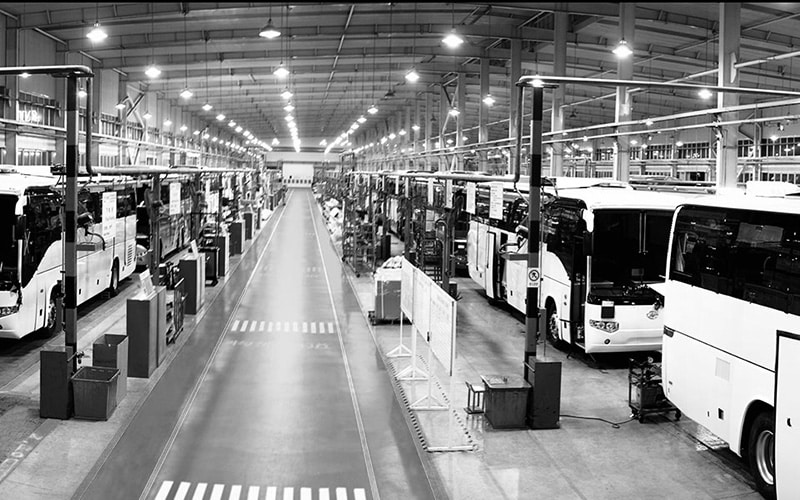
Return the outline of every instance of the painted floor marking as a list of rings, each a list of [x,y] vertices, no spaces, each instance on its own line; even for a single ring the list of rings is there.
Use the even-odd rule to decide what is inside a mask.
[[[239,324],[239,320],[235,320],[231,328],[232,330],[233,331],[237,331]]]
[[[250,486],[248,490],[248,493],[247,500],[258,500],[259,496],[260,488],[259,486]]]
[[[207,487],[207,483],[199,483],[196,488],[194,494],[192,498],[192,500],[203,500]]]
[[[310,329],[310,334],[336,334],[333,322],[322,322],[294,321],[290,322],[284,321],[276,321],[242,320],[235,320],[230,331],[243,333],[264,332],[291,332],[308,334]]]
[[[161,485],[154,500],[186,500],[194,485],[194,490],[190,500],[262,500],[314,500],[331,500],[331,488],[325,487],[316,488],[310,487],[286,487],[268,486],[264,487],[256,485],[248,486],[236,484],[230,485],[215,482],[210,492],[210,496],[206,496],[208,489],[208,483],[180,482],[174,492],[174,496],[171,496],[176,481],[164,480]],[[334,489],[335,495],[335,500],[367,500],[365,488],[353,488],[337,487]],[[299,499],[295,494],[299,490]],[[246,498],[242,495],[246,490]],[[262,490],[266,493],[262,498]]]
[[[257,322],[255,321],[253,321],[250,328],[250,332],[254,332],[257,326]]]
[[[269,321],[268,324],[267,330],[268,332],[272,332],[273,330],[273,322]]]
[[[263,332],[265,328],[265,321],[261,321],[259,325],[259,331]]]
[[[242,327],[241,330],[242,332],[247,331],[248,323],[249,323],[248,320],[244,320],[242,323]]]
[[[312,322],[311,325],[311,332],[312,334],[316,334],[316,323]]]
[[[161,486],[154,500],[166,500],[172,487],[173,483],[172,481],[164,481]]]
[[[308,333],[308,324],[307,322],[303,322],[302,325],[302,332],[304,333]]]
[[[191,483],[187,482],[181,482],[176,492],[174,499],[177,500],[183,500],[185,499],[191,485]]]

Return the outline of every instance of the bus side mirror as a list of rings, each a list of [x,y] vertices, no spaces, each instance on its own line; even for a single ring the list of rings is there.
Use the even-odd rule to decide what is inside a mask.
[[[82,228],[86,229],[93,224],[93,216],[88,212],[84,212],[77,216],[77,223],[78,227],[82,227]]]
[[[24,236],[27,224],[26,217],[25,215],[18,215],[16,221],[14,238],[15,240],[24,239]]]

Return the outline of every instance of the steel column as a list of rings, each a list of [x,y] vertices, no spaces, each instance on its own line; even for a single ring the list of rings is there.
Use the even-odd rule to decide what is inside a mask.
[[[718,74],[718,86],[739,86],[739,73],[734,67],[739,55],[741,26],[741,3],[720,2],[719,15],[720,28],[718,62],[720,70]],[[716,187],[735,187],[737,182],[737,147],[739,133],[737,125],[728,125],[714,129],[717,140],[716,179]],[[739,95],[735,93],[720,92],[717,98],[718,107],[724,107],[735,106],[739,104]],[[721,121],[737,120],[737,113],[725,113],[720,116]]]
[[[76,243],[77,223],[77,180],[79,155],[78,136],[78,120],[79,114],[77,98],[77,77],[70,75],[67,79],[66,104],[66,170],[64,218],[64,318],[65,344],[67,351],[72,353],[72,370],[77,372],[77,247]]]

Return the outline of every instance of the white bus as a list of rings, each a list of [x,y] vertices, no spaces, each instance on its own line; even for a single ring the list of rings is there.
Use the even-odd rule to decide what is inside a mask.
[[[800,200],[788,198],[763,198],[739,195],[713,197],[681,206],[676,212],[672,231],[667,279],[663,287],[665,300],[662,375],[665,394],[682,412],[727,442],[731,450],[748,462],[761,494],[768,498],[775,498],[775,382],[777,330],[800,333]],[[798,453],[794,448],[795,465],[792,470],[796,473],[800,464]]]
[[[19,339],[32,332],[44,328],[52,331],[55,325],[55,301],[58,281],[62,279],[62,222],[63,189],[56,184],[57,177],[21,173],[9,168],[2,168],[0,173],[0,238],[5,239],[0,245],[0,337]],[[94,250],[78,251],[77,300],[80,304],[106,290],[115,295],[120,281],[130,276],[135,268],[136,205],[134,185],[118,181],[113,183],[92,182],[80,189],[77,218],[79,225],[76,236],[77,243],[93,243]],[[106,191],[116,194],[112,221],[103,220],[103,196]],[[111,197],[106,193],[107,215],[111,205]]]
[[[654,351],[660,349],[663,327],[660,296],[649,285],[664,281],[671,221],[675,208],[689,197],[698,196],[687,194],[638,191],[623,183],[613,183],[606,185],[561,189],[543,204],[542,225],[540,304],[547,314],[547,334],[552,341],[560,341],[580,347],[587,353]],[[525,279],[515,280],[525,287]],[[517,271],[524,274],[524,267]]]

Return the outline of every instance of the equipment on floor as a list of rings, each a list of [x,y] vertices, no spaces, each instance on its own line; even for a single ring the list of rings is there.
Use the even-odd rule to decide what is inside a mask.
[[[644,421],[645,415],[675,412],[675,421],[680,420],[681,412],[665,397],[662,386],[661,369],[661,364],[654,362],[653,358],[649,357],[643,361],[630,360],[628,379],[629,383],[628,399],[633,418],[637,418],[640,423]]]

